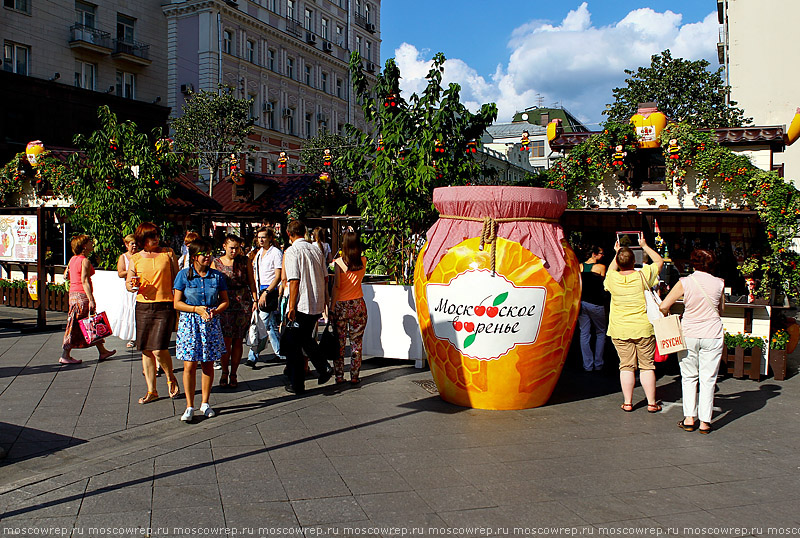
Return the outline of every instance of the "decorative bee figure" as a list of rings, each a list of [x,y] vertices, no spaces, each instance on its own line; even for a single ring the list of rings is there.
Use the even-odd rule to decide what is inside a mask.
[[[444,153],[445,151],[444,145],[443,143],[440,139],[436,139],[435,141],[435,145],[434,152],[437,153]]]
[[[382,135],[379,135],[378,140],[376,144],[376,151],[381,151],[384,149],[383,138],[382,140]]]
[[[282,151],[279,154],[278,164],[278,168],[283,168],[285,169],[287,165],[288,159],[286,152]]]
[[[529,151],[530,147],[529,131],[525,130],[522,132],[520,144],[521,143],[520,151]]]
[[[669,140],[668,152],[669,154],[669,159],[678,160],[680,158],[679,154],[682,147],[677,144],[677,139],[673,138]]]
[[[477,140],[473,139],[467,142],[466,153],[468,154],[477,152]]]
[[[323,165],[326,166],[331,166],[332,162],[332,157],[330,149],[325,149],[324,152],[323,161]]]
[[[612,165],[618,167],[624,166],[624,159],[627,155],[627,152],[623,151],[623,145],[616,145],[614,151],[612,155]]]
[[[395,93],[391,93],[386,96],[384,102],[384,107],[389,108],[393,108],[397,107],[397,104],[399,100],[398,95]]]

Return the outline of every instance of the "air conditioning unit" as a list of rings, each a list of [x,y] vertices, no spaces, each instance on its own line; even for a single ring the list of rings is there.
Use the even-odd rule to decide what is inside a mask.
[[[314,33],[308,32],[306,34],[306,39],[309,44],[316,44],[317,42],[317,37]]]
[[[289,117],[293,115],[293,113],[292,109],[288,108],[285,108],[283,112],[283,117]]]
[[[322,47],[323,51],[328,52],[332,52],[333,48],[332,42],[324,41]]]
[[[375,33],[376,31],[376,25],[373,23],[367,23],[366,27],[367,31],[371,33]]]
[[[185,95],[189,93],[190,93],[194,92],[194,88],[193,84],[189,83],[187,84],[182,84],[180,87],[180,92]]]
[[[366,63],[366,71],[373,73],[376,69],[376,64],[372,62],[368,61]]]
[[[264,102],[263,105],[263,111],[266,112],[272,112],[274,107],[273,103],[269,102]]]

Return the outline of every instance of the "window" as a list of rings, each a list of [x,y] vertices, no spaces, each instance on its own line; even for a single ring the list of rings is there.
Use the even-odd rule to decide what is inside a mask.
[[[18,11],[26,13],[30,13],[30,6],[28,0],[4,0],[4,7]]]
[[[117,39],[122,42],[127,43],[134,43],[135,39],[135,19],[118,13],[117,16]]]
[[[336,94],[338,98],[343,99],[344,99],[343,94],[343,83],[342,79],[337,78],[336,83]]]
[[[287,0],[287,7],[286,18],[292,20],[295,18],[295,5],[294,0]]]
[[[96,20],[96,6],[76,0],[75,4],[76,16],[76,23],[80,24],[88,28],[95,28]]]
[[[371,23],[371,6],[368,2],[364,7],[364,13],[365,19],[367,23]]]
[[[268,49],[267,54],[267,65],[268,69],[272,71],[276,71],[275,62],[276,54],[275,50],[272,49]]]
[[[78,60],[75,61],[75,76],[74,83],[76,87],[92,90],[96,89],[95,85],[96,73],[96,65],[94,64]]]
[[[294,109],[290,108],[286,112],[286,132],[289,134],[294,135],[295,130],[294,129]]]
[[[276,167],[275,162],[271,161],[267,163],[267,172],[271,174],[274,173],[275,173]]]
[[[313,87],[312,67],[308,65],[305,65],[304,70],[305,68],[305,83],[309,86]]]
[[[362,10],[361,6],[361,2],[360,0],[356,0],[355,3],[355,14],[357,15],[361,15]]]
[[[291,58],[287,58],[286,72],[286,76],[292,79],[293,79],[294,71],[294,60]]]
[[[233,33],[229,30],[223,30],[223,52],[228,54],[232,54],[233,46]]]
[[[257,95],[253,94],[248,94],[249,104],[249,118],[255,121],[258,117],[256,111],[256,103]]]
[[[329,40],[329,32],[328,30],[329,22],[327,19],[323,18],[321,20],[321,37],[326,40]]]
[[[345,129],[344,124],[340,123],[337,126],[339,134],[343,136],[345,135]]]
[[[247,157],[246,171],[250,172],[254,172],[255,171],[256,163],[256,159],[253,157]]]
[[[328,91],[328,77],[327,73],[322,72],[324,73],[321,73],[321,90],[325,93],[329,92]]]
[[[544,140],[535,140],[531,142],[531,157],[544,157],[545,155]]]
[[[29,65],[30,47],[8,41],[4,41],[4,49],[3,70],[23,75],[28,75],[29,69]]]
[[[306,30],[311,31],[315,31],[315,27],[313,17],[313,11],[309,9],[304,9],[304,26]]]
[[[361,36],[356,36],[356,51],[360,54],[358,55],[362,55],[362,40]]]
[[[136,78],[135,74],[120,71],[116,71],[116,95],[122,97],[133,99],[135,98],[135,82]]]
[[[372,48],[371,43],[370,41],[366,41],[366,58],[368,61],[372,61]]]
[[[342,27],[337,25],[336,30],[336,44],[342,47],[344,47],[343,31]]]
[[[275,110],[277,103],[273,101],[267,102],[266,113],[266,125],[268,129],[275,130]]]
[[[247,40],[246,45],[246,60],[252,63],[256,63],[256,46],[255,42],[251,40]]]
[[[267,4],[267,8],[271,11],[275,13],[278,13],[277,4],[277,0],[268,0]]]
[[[313,136],[312,129],[312,114],[310,113],[306,113],[305,116],[305,134],[307,138],[309,138]]]

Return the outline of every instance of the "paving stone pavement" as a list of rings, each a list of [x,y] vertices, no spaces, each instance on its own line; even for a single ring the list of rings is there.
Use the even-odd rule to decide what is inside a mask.
[[[187,426],[178,421],[186,401],[164,398],[144,406],[135,402],[145,391],[139,356],[112,338],[119,355],[99,365],[92,350],[75,351],[84,364],[61,368],[57,363],[63,333],[58,328],[42,333],[22,333],[31,312],[0,306],[0,328],[0,444],[9,454],[0,464],[0,535],[147,536],[407,536],[562,535],[771,536],[800,533],[800,376],[796,375],[797,356],[792,356],[792,374],[785,382],[720,379],[715,429],[711,436],[685,432],[675,426],[681,417],[679,376],[673,371],[659,372],[658,392],[666,405],[663,413],[647,414],[641,388],[636,388],[636,412],[623,414],[616,371],[584,373],[575,361],[568,363],[550,403],[537,409],[497,412],[466,409],[447,404],[424,388],[431,374],[399,361],[368,359],[360,386],[337,390],[331,383],[319,388],[309,379],[307,396],[298,399],[284,392],[281,363],[261,363],[257,369],[242,367],[238,391],[213,390],[212,403],[219,415]],[[63,315],[48,313],[49,320],[63,324]],[[163,376],[158,389],[167,393]]]

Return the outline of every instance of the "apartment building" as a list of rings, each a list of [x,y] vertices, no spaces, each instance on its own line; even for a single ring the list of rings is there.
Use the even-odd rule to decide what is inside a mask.
[[[78,0],[4,0],[0,15],[0,39],[3,43],[3,68],[0,94],[5,105],[0,117],[0,129],[3,135],[0,145],[3,158],[21,149],[30,138],[40,138],[47,144],[68,145],[76,132],[88,132],[96,127],[96,108],[107,103],[122,119],[132,119],[144,130],[166,125],[168,110],[161,105],[167,98],[167,59],[165,47],[167,24],[158,0],[110,0],[94,3]]]
[[[351,51],[360,51],[367,73],[377,74],[380,63],[380,0],[194,0],[175,0],[162,6],[167,25],[168,92],[167,103],[177,116],[189,93],[200,90],[217,91],[219,83],[232,87],[239,97],[253,100],[250,112],[255,130],[248,142],[247,170],[267,173],[276,172],[280,152],[286,152],[289,160],[286,172],[300,171],[299,152],[303,140],[322,132],[343,133],[347,122],[364,128],[363,113],[352,97],[348,65]]]

